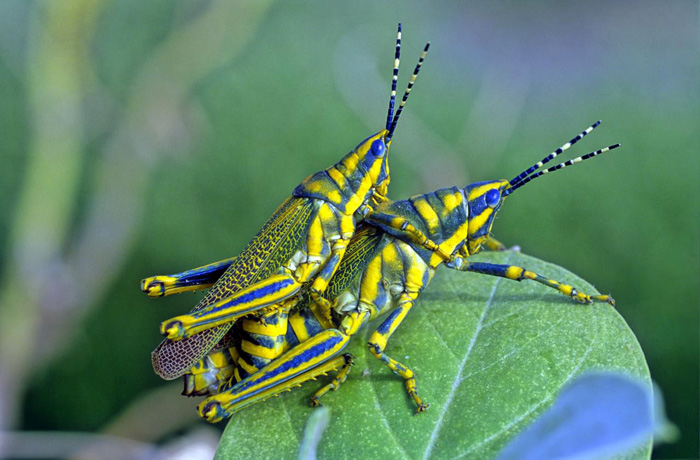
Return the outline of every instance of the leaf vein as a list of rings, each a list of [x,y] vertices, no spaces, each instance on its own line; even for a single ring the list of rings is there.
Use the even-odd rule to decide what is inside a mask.
[[[380,420],[386,429],[386,430],[394,442],[404,458],[410,458],[405,450],[398,440],[389,424],[389,423],[382,408],[376,391],[374,379],[370,378],[368,380],[374,405],[379,415]],[[364,347],[365,361],[369,362],[370,355],[368,347]],[[369,338],[369,327],[365,328],[364,339],[366,343]]]
[[[444,339],[441,334],[440,330],[434,323],[431,315],[426,315],[428,319],[427,322],[435,332],[435,335],[439,340],[455,359],[459,358],[455,352]]]
[[[423,458],[426,459],[430,457],[439,433],[442,427],[443,421],[457,390],[461,383],[463,373],[472,350],[476,342],[483,325],[488,312],[493,302],[501,278],[497,278],[492,289],[483,311],[476,326],[474,334],[470,342],[465,355],[460,365],[445,403],[443,409],[438,418],[436,425],[432,432]],[[506,259],[505,263],[509,263],[510,255]]]
[[[479,443],[471,446],[466,450],[454,458],[462,458],[476,449],[491,442],[505,433],[543,406],[552,400],[556,396],[557,392],[551,392],[538,403],[498,431]],[[598,339],[600,331],[600,325],[598,320],[598,314],[595,314],[596,334],[589,344],[585,352],[576,366],[557,387],[561,388],[567,384],[573,377],[577,375],[580,369],[592,351],[594,345]]]
[[[462,381],[465,381],[473,376],[482,372],[513,355],[523,350],[531,343],[539,339],[554,329],[562,323],[564,318],[562,316],[557,322],[552,324],[547,328],[536,335],[527,341],[521,346],[515,348],[511,351],[503,355],[496,360],[475,371],[474,371],[463,377]]]

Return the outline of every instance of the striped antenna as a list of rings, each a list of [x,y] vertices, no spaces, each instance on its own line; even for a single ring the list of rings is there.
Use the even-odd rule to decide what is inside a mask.
[[[412,88],[416,80],[418,74],[424,61],[430,46],[430,41],[425,46],[411,77],[402,99],[397,110],[390,127],[388,135],[386,137],[386,142],[390,141],[393,136],[396,127],[402,111],[405,105]]]
[[[389,130],[393,119],[397,84],[400,61],[401,41],[401,23],[398,23],[398,28],[396,44],[395,56],[395,60],[394,64],[389,106],[386,125],[386,130]]]
[[[601,124],[600,119],[582,132],[565,144],[547,156],[542,160],[521,173],[510,181],[510,186],[512,187],[548,162],[555,158],[560,154],[568,149],[588,134],[599,125]]]
[[[562,163],[535,173],[523,179],[515,185],[503,191],[503,196],[507,196],[511,194],[519,188],[534,179],[543,175],[572,165],[604,153],[617,148],[621,145],[618,143],[602,149],[601,149]]]

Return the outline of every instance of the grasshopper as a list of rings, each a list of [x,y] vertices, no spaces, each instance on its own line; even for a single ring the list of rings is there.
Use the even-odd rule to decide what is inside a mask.
[[[214,352],[198,372],[199,386],[210,385],[199,394],[217,393],[201,402],[198,409],[201,416],[212,422],[221,420],[244,408],[332,371],[339,371],[334,379],[315,393],[312,400],[315,405],[327,391],[336,389],[346,380],[353,358],[340,352],[359,329],[375,318],[389,314],[371,336],[368,344],[370,352],[404,380],[406,391],[420,413],[429,407],[418,394],[414,371],[385,354],[388,340],[409,312],[419,295],[429,284],[438,266],[444,265],[452,269],[502,277],[516,281],[531,280],[540,283],[582,303],[605,302],[615,305],[611,295],[588,295],[571,286],[517,266],[486,263],[469,262],[468,258],[485,247],[499,250],[504,246],[490,236],[494,220],[505,199],[516,190],[536,178],[617,148],[616,144],[542,170],[536,171],[599,126],[597,122],[548,156],[511,180],[500,180],[474,183],[463,188],[450,187],[400,201],[380,203],[367,215],[350,243],[346,256],[328,285],[327,296],[332,300],[330,316],[312,307],[313,299],[309,294],[306,301],[296,298],[279,305],[277,311],[268,317],[247,317],[237,323],[238,336],[229,350]],[[236,365],[263,357],[269,363],[241,379],[235,372]]]
[[[398,107],[394,114],[401,45],[401,24],[399,24],[397,37],[389,106],[385,128],[364,140],[340,161],[329,168],[307,177],[275,212],[238,256],[177,274],[153,276],[142,280],[141,289],[150,296],[157,297],[197,289],[212,287],[190,313],[167,320],[161,326],[161,331],[168,337],[151,353],[155,373],[166,379],[173,379],[183,375],[220,342],[237,318],[258,312],[294,296],[305,285],[317,305],[329,305],[322,295],[339,264],[355,231],[356,224],[378,204],[385,201],[389,182],[388,151],[400,116],[429,48],[429,43],[425,46]]]

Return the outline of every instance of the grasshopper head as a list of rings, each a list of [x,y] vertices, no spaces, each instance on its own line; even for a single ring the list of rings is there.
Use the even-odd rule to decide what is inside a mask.
[[[506,196],[503,192],[510,186],[507,180],[497,180],[495,181],[479,182],[467,186],[464,190],[464,194],[467,200],[468,214],[468,222],[467,249],[470,254],[474,254],[479,251],[481,247],[488,237],[493,225],[494,219],[502,204]]]
[[[468,248],[469,254],[473,254],[479,250],[481,246],[487,239],[492,227],[494,218],[505,198],[527,183],[541,176],[594,157],[617,148],[621,144],[615,144],[545,169],[540,168],[576,143],[598,126],[602,122],[598,121],[565,144],[516,176],[509,181],[503,180],[476,183],[466,187],[464,192],[468,202]]]
[[[398,28],[390,97],[385,129],[384,129],[362,141],[353,151],[332,167],[306,179],[294,192],[294,196],[305,196],[329,201],[345,212],[360,212],[364,217],[371,209],[372,205],[385,201],[390,180],[388,161],[388,151],[401,114],[428,51],[429,43],[425,46],[395,113],[396,91],[400,59],[401,37],[401,23]]]
[[[362,167],[358,169],[358,181],[361,175],[366,175],[369,180],[371,189],[384,196],[387,194],[390,178],[388,162],[388,153],[391,142],[387,137],[389,131],[383,130],[364,140],[355,148],[356,160]]]

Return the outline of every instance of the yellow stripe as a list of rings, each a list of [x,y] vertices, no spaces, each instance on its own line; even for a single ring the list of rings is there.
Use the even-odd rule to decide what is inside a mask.
[[[442,200],[444,204],[444,211],[445,215],[451,214],[454,210],[458,208],[463,207],[463,195],[461,191],[459,191],[454,193],[450,194],[444,196]]]
[[[210,352],[208,357],[212,364],[212,366],[218,369],[222,368],[228,365],[228,359],[225,351],[221,350],[216,352]]]
[[[439,219],[437,214],[430,204],[426,200],[424,195],[419,196],[411,200],[414,206],[418,212],[420,216],[425,222],[428,228],[429,233],[434,233],[438,230],[439,226]]]
[[[252,374],[258,371],[258,369],[246,362],[245,359],[241,358],[238,362],[237,364],[247,372],[247,373]]]
[[[339,188],[344,189],[348,188],[347,178],[334,167],[332,167],[327,170],[327,172],[329,175],[338,186]]]
[[[488,183],[481,186],[477,187],[473,189],[469,192],[468,200],[470,201],[474,200],[483,195],[488,191],[494,188],[494,184],[492,183]]]
[[[241,350],[253,356],[272,360],[278,357],[281,353],[282,348],[282,344],[273,348],[268,348],[264,346],[255,344],[246,340],[241,341]]]
[[[470,216],[469,221],[469,234],[471,235],[479,231],[485,224],[491,216],[493,211],[492,208],[486,207],[481,214],[474,216]]]
[[[381,257],[373,257],[362,276],[360,291],[361,296],[360,301],[368,305],[373,305],[377,299],[378,293],[378,287],[382,277],[382,259],[387,263],[396,264],[399,257],[394,244],[389,244],[382,250]]]
[[[523,269],[521,267],[513,266],[509,266],[506,270],[506,276],[507,278],[512,280],[516,280],[521,277],[523,273]]]
[[[242,319],[242,327],[246,332],[269,336],[278,336],[286,334],[287,326],[286,321],[280,319],[278,324],[273,325],[254,320],[246,319]]]
[[[304,320],[299,314],[295,314],[289,317],[289,324],[297,337],[300,343],[309,340],[309,334]]]

